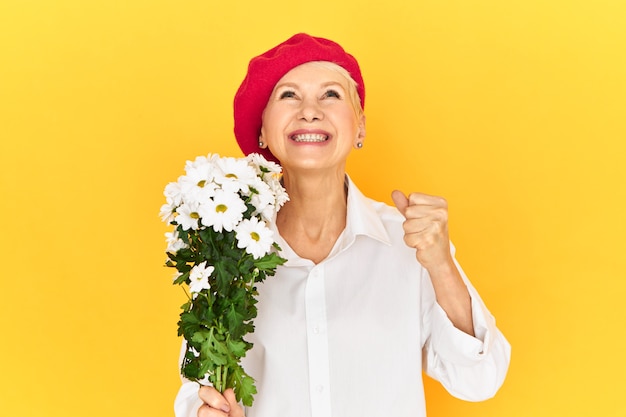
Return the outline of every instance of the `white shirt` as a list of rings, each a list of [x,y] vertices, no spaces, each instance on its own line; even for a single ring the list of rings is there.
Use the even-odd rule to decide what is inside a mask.
[[[426,416],[422,377],[422,371],[441,382],[452,395],[472,402],[491,398],[503,383],[510,359],[510,346],[495,325],[495,321],[457,263],[471,296],[475,338],[456,329],[436,302],[433,288],[427,271],[416,261],[415,250],[407,247],[403,240],[403,217],[396,209],[365,197],[350,180],[349,185],[346,227],[327,258],[317,265],[297,255],[274,229],[287,262],[259,287],[258,315],[255,321],[255,332],[245,338],[255,345],[243,360],[244,369],[256,380],[257,391],[253,407],[246,410],[246,417],[421,417]],[[201,403],[197,396],[198,384],[184,380],[174,405],[177,417],[195,416]]]

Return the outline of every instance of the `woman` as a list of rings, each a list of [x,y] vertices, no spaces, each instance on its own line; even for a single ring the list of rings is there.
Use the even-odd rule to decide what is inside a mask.
[[[177,416],[317,417],[322,416],[425,416],[422,370],[442,383],[451,394],[473,402],[492,397],[504,381],[510,358],[510,346],[496,327],[494,320],[456,262],[448,238],[446,201],[439,197],[395,191],[392,196],[396,209],[364,197],[345,173],[347,155],[363,146],[365,138],[364,85],[357,61],[334,42],[299,33],[253,60],[234,100],[235,134],[244,153],[258,152],[282,164],[284,185],[291,199],[278,214],[273,227],[287,263],[260,286],[256,330],[249,340],[255,345],[244,360],[244,367],[256,380],[258,392],[253,407],[245,411],[236,402],[230,389],[223,396],[213,389],[185,381],[176,400]]]

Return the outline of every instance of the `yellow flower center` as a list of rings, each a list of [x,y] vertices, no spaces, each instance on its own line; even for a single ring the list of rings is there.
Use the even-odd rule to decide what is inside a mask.
[[[198,187],[203,188],[206,184],[206,180],[202,180],[198,182],[197,185]]]
[[[200,217],[198,213],[197,212],[193,212],[188,215],[193,219],[199,219]]]
[[[259,234],[255,232],[251,232],[250,235],[252,239],[258,242],[260,239],[260,238]]]
[[[215,211],[219,213],[223,213],[227,211],[227,206],[223,204],[220,204],[216,206]]]
[[[235,174],[231,173],[227,174],[224,176],[227,178],[233,178],[237,179],[238,178]]]

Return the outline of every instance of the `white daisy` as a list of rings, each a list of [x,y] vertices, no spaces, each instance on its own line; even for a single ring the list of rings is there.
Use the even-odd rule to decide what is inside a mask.
[[[192,203],[188,204],[184,203],[175,210],[178,214],[175,221],[182,226],[183,230],[187,230],[191,229],[196,230],[198,229],[198,223],[200,219],[199,209],[199,205]]]
[[[273,182],[269,182],[268,185],[270,188],[273,199],[273,203],[264,208],[260,214],[264,221],[272,221],[275,217],[277,213],[284,204],[289,201],[289,197],[286,191],[282,186],[278,180]]]
[[[180,184],[177,182],[171,182],[167,184],[164,190],[164,194],[168,203],[172,205],[177,206],[181,204],[183,196]]]
[[[263,212],[267,206],[274,203],[274,196],[269,186],[262,180],[257,176],[256,179],[250,186],[250,203],[254,206],[256,210],[255,214]]]
[[[189,278],[190,280],[189,287],[191,294],[198,294],[201,290],[206,289],[210,289],[209,277],[214,270],[214,266],[206,266],[206,261],[194,266],[190,272]]]
[[[172,232],[165,232],[166,241],[168,245],[166,251],[166,252],[175,254],[178,250],[189,247],[184,243],[182,239],[180,239],[177,231],[176,230]]]
[[[246,252],[252,255],[255,259],[259,259],[268,253],[271,249],[273,242],[273,232],[266,226],[264,222],[260,222],[257,218],[254,217],[250,219],[244,219],[236,228],[237,248],[245,248]]]
[[[175,218],[175,212],[176,208],[173,204],[167,203],[161,206],[159,214],[163,222],[170,224]]]
[[[272,204],[270,204],[265,207],[259,214],[261,219],[266,222],[270,222],[275,220],[277,212],[276,206]]]
[[[212,199],[209,200],[200,205],[199,212],[202,224],[208,227],[213,227],[214,231],[219,232],[223,230],[232,231],[236,225],[240,222],[247,208],[245,204],[241,199],[238,194],[218,189]]]
[[[179,180],[185,203],[194,202],[200,203],[209,199],[213,196],[217,185],[213,182],[214,170],[215,172],[214,165],[206,164],[194,167],[190,167],[187,171],[187,175],[181,177]]]
[[[288,200],[289,202],[289,197],[286,191],[280,182],[278,180],[269,182],[267,182],[275,198],[275,203],[277,210],[281,208]]]
[[[220,158],[216,163],[219,168],[220,175],[216,173],[215,182],[221,185],[221,188],[226,191],[235,193],[241,190],[247,193],[248,191],[248,187],[257,177],[255,170],[248,163],[246,159],[226,158]]]
[[[252,153],[247,156],[247,160],[254,166],[256,170],[258,175],[263,177],[266,173],[275,174],[280,174],[282,170],[281,166],[273,161],[269,161],[264,157],[260,154],[256,153]]]
[[[185,168],[186,171],[190,169],[196,168],[200,167],[204,165],[214,165],[216,161],[220,158],[218,154],[210,154],[210,153],[206,156],[197,156],[194,161],[186,161]]]

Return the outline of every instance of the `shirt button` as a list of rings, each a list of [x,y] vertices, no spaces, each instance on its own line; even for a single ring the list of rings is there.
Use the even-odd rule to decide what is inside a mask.
[[[318,385],[316,388],[316,389],[318,393],[322,393],[324,389],[325,388],[321,385]]]
[[[313,330],[314,334],[319,334],[320,330],[319,326],[314,326]]]

